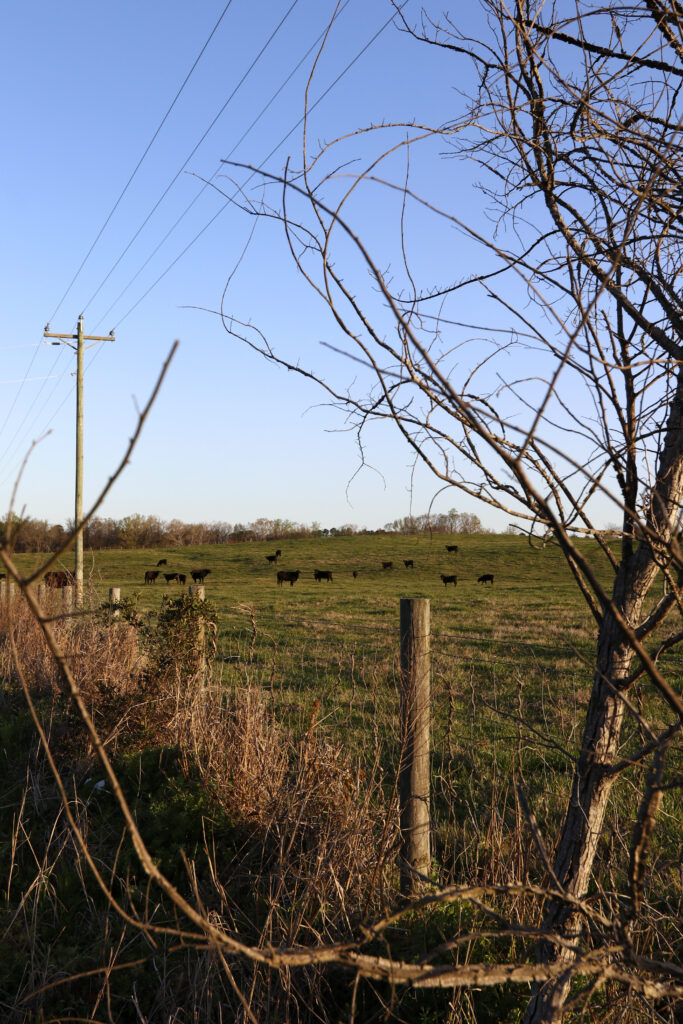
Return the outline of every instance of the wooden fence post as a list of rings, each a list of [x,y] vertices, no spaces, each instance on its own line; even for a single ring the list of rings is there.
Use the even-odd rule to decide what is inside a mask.
[[[121,614],[120,605],[120,587],[112,587],[109,591],[110,619],[119,619]]]
[[[74,586],[64,586],[62,590],[63,614],[69,614],[73,609],[73,604]]]
[[[400,600],[401,678],[401,749],[399,775],[400,825],[403,839],[401,873],[401,890],[406,896],[414,893],[420,886],[419,879],[411,868],[427,876],[431,868],[430,835],[430,601],[425,598]]]
[[[205,653],[206,634],[204,621],[200,619],[197,625],[196,642],[198,668],[205,676],[207,668]],[[205,599],[205,589],[204,585],[198,584],[188,586],[188,595],[194,599],[203,602]]]

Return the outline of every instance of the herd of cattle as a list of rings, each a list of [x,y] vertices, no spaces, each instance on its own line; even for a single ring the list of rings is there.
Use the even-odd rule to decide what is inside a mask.
[[[162,574],[166,583],[175,583],[185,586],[187,575],[181,572],[161,572],[161,567],[167,566],[167,558],[162,558],[157,563],[157,569],[145,571],[144,584],[154,584]],[[54,570],[46,573],[44,577],[45,584],[51,588],[63,588],[74,584],[74,575],[71,571]],[[292,587],[299,579],[302,571],[277,570],[277,586],[289,583]],[[333,573],[329,570],[315,569],[312,576],[316,582],[333,582]],[[212,570],[206,568],[189,571],[194,584],[203,583]],[[442,574],[440,578],[446,588],[450,584],[456,587],[458,580],[456,574]],[[494,577],[493,573],[484,573],[478,577],[477,583],[493,585]],[[270,565],[276,564],[283,553],[278,549],[275,553],[264,556]],[[381,561],[382,572],[393,570],[394,561]],[[414,559],[404,559],[403,563],[406,569],[415,569]],[[458,554],[458,545],[446,545],[447,553]],[[359,571],[354,569],[350,572],[354,579],[358,577]]]
[[[185,585],[187,577],[185,573],[173,572],[171,573],[163,573],[163,577],[167,583],[175,582],[181,585]],[[194,583],[203,583],[206,577],[211,571],[210,569],[202,569],[198,570],[193,570],[190,574]],[[146,570],[144,580],[145,584],[154,584],[161,574],[160,570]],[[160,564],[166,564],[165,558]]]
[[[301,575],[301,570],[278,570],[276,579],[278,587],[288,582],[291,588],[298,581]],[[159,567],[167,565],[167,559],[160,559],[155,570],[146,570],[144,584],[154,584],[161,574]],[[329,570],[315,569],[312,576],[316,582],[333,582],[333,573]],[[167,583],[175,582],[184,585],[186,581],[186,574],[178,572],[163,573],[163,577]],[[190,571],[194,583],[202,583],[211,570],[207,569]],[[441,574],[441,579],[445,587],[449,584],[457,586],[457,574]],[[281,549],[277,549],[273,554],[264,555],[266,560],[270,565],[276,565],[282,554]],[[478,577],[477,582],[485,584],[489,583],[493,586],[494,576],[490,573],[485,573]],[[394,561],[381,561],[382,572],[393,570]],[[449,554],[458,554],[459,546],[447,544],[446,549]],[[404,559],[403,563],[406,569],[415,569],[414,559]],[[359,570],[351,570],[352,578],[358,578]]]

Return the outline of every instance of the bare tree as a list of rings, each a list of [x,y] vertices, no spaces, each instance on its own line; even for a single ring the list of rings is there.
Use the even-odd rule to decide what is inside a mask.
[[[683,262],[681,89],[683,85],[683,9],[677,0],[632,0],[624,4],[481,0],[482,32],[474,39],[459,30],[453,18],[424,12],[417,27],[397,8],[397,23],[421,44],[453,53],[455,78],[465,61],[477,81],[461,114],[446,126],[393,125],[367,129],[310,153],[304,133],[303,167],[264,179],[281,187],[281,206],[239,200],[246,212],[282,223],[298,270],[332,311],[345,351],[371,386],[357,390],[328,382],[223,309],[225,328],[283,366],[316,379],[362,433],[369,422],[388,419],[438,479],[526,521],[530,538],[547,532],[556,540],[597,624],[593,685],[563,826],[556,839],[537,961],[547,969],[537,976],[526,1021],[559,1021],[566,1009],[571,980],[585,969],[597,941],[603,944],[603,965],[620,958],[626,972],[650,832],[655,824],[666,750],[679,740],[683,705],[679,685],[660,664],[661,656],[681,643],[683,565],[679,544],[683,490],[683,306],[680,277]],[[605,933],[597,940],[580,905],[589,890],[606,813],[616,779],[652,760],[632,845],[630,888],[615,913],[612,937],[622,952],[608,954]],[[455,199],[450,208],[412,185],[412,155],[437,141],[453,157],[478,163],[482,200],[495,214],[495,233],[470,228]],[[409,243],[414,218],[460,232],[469,262],[477,246],[482,259],[476,272],[454,269],[450,281],[420,280],[419,259],[411,259]],[[364,188],[380,203],[395,201],[396,251],[373,254],[365,231],[354,228],[354,200]],[[631,698],[636,682],[648,678],[661,700],[656,722],[643,719]],[[611,549],[596,520],[608,498],[620,517],[620,550]],[[358,142],[379,137],[379,147],[361,172],[349,174],[348,160]],[[625,716],[639,717],[643,745],[623,750],[621,739]],[[463,308],[477,308],[483,297],[499,311],[488,323],[464,323]],[[576,536],[595,540],[603,560],[597,571]],[[671,964],[654,964],[647,969],[672,979],[681,973]],[[666,581],[664,596],[652,592],[659,573]],[[396,154],[406,154],[404,178],[397,174]]]
[[[654,931],[647,950],[635,942],[642,924],[649,853],[683,713],[681,694],[663,656],[679,645],[683,564],[679,544],[683,490],[683,397],[681,307],[678,279],[681,264],[679,87],[683,79],[683,33],[677,3],[642,0],[623,7],[579,3],[570,16],[552,6],[484,0],[486,35],[468,40],[448,18],[400,23],[424,45],[438,46],[473,66],[479,82],[461,116],[444,127],[404,125],[353,135],[311,156],[305,144],[302,172],[270,179],[283,195],[281,207],[241,203],[247,212],[283,223],[297,266],[331,311],[360,380],[374,380],[367,391],[320,382],[360,431],[373,420],[389,420],[438,479],[526,521],[531,542],[539,532],[555,538],[597,624],[593,684],[564,821],[552,856],[522,788],[518,797],[546,874],[534,884],[452,886],[409,907],[466,900],[492,920],[492,935],[538,940],[536,964],[519,955],[506,962],[440,962],[435,951],[414,962],[362,951],[363,943],[379,938],[406,911],[404,906],[363,927],[356,940],[279,946],[248,942],[171,883],[150,854],[52,623],[34,593],[38,580],[74,538],[69,535],[38,571],[23,577],[5,545],[0,554],[7,576],[20,587],[61,672],[62,683],[99,758],[138,858],[151,883],[178,911],[172,928],[126,912],[88,848],[20,664],[18,670],[76,841],[108,903],[133,928],[215,952],[248,1020],[256,1019],[227,962],[237,960],[284,972],[307,965],[344,967],[358,977],[416,987],[478,987],[515,983],[534,986],[527,1020],[558,1021],[571,1003],[570,984],[584,1002],[606,980],[647,1003],[648,1018],[673,1020],[674,1001],[683,995],[683,972]],[[414,152],[434,145],[482,166],[485,201],[497,211],[496,237],[475,231],[459,214],[412,188]],[[627,776],[639,789],[639,811],[632,827],[625,891],[592,897],[589,887],[599,876],[599,841],[616,780]],[[468,267],[442,284],[428,271],[424,285],[409,249],[411,217],[460,231]],[[395,201],[397,258],[374,257],[353,223],[355,195],[365,187]],[[543,921],[506,921],[495,907],[499,895],[543,900]],[[226,327],[273,360],[315,378],[317,374],[276,353],[262,334],[225,315]],[[608,498],[620,510],[620,551],[613,552],[595,520],[597,502]],[[344,149],[394,132],[362,172],[349,177]],[[496,304],[503,314],[488,324],[464,324],[461,311],[471,292]],[[644,677],[660,700],[656,710],[641,711],[633,691]],[[127,462],[150,407],[149,402],[123,460],[84,523],[84,527]],[[575,535],[593,540],[604,562],[597,568]],[[637,720],[639,740],[620,741],[627,716]],[[482,931],[446,942],[446,951],[476,939]],[[665,594],[652,594],[658,573],[667,581]],[[480,271],[471,272],[475,247],[481,251]],[[396,155],[410,155],[397,177]]]

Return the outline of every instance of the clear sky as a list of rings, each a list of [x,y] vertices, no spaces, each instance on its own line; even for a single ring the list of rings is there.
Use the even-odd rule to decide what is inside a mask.
[[[5,153],[1,171],[4,238],[0,332],[0,487],[5,508],[22,459],[32,441],[50,430],[32,455],[19,488],[18,505],[34,516],[62,522],[73,514],[75,359],[69,349],[41,344],[46,320],[54,331],[72,331],[82,311],[86,333],[105,334],[115,327],[116,340],[88,351],[85,381],[85,502],[88,506],[120,457],[136,421],[136,405],[144,403],[174,338],[181,347],[131,463],[100,514],[117,517],[136,512],[192,521],[246,522],[261,516],[376,527],[396,517],[425,511],[439,486],[423,468],[413,472],[410,452],[393,429],[375,426],[366,435],[368,467],[361,470],[355,439],[315,385],[271,365],[228,336],[214,313],[254,224],[212,188],[202,188],[226,158],[281,171],[288,156],[300,166],[304,92],[319,39],[335,8],[328,0],[233,0],[131,183],[79,272],[84,259],[224,9],[225,0],[95,3],[77,0],[65,4],[39,1],[4,6],[2,17],[3,116]],[[349,0],[343,3],[311,85],[313,102],[345,71],[312,112],[309,138],[321,141],[382,120],[444,122],[461,108],[467,70],[444,52],[420,46],[389,24],[392,8],[386,0]],[[261,326],[272,343],[331,378],[344,380],[358,371],[319,342],[339,343],[332,317],[296,276],[281,230],[259,222],[246,256],[230,281],[225,308]],[[473,215],[474,193],[462,167],[434,152],[413,172]],[[428,226],[416,227],[414,239],[437,268],[463,256],[457,235],[431,240]],[[381,247],[391,229],[388,209],[364,199],[354,209],[370,241]],[[437,498],[434,508],[476,512],[489,527],[504,528],[507,520],[451,489]],[[246,182],[247,173],[231,169],[236,181]]]

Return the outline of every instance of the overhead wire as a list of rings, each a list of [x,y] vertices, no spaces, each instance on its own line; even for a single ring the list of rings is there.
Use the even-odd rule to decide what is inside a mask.
[[[226,201],[212,217],[183,249],[180,253],[155,280],[127,311],[119,320],[115,326],[115,329],[139,306],[150,293],[191,248],[220,215],[232,202],[236,195],[239,193],[240,189],[237,189]],[[380,27],[350,61],[346,64],[342,70],[333,80],[315,101],[308,107],[308,113],[312,112],[329,94],[350,70],[357,62],[368,50],[376,41],[388,27],[394,19],[393,13]],[[314,44],[310,47],[302,59],[298,63],[292,73],[290,73],[279,88],[275,92],[267,104],[263,108],[259,114],[254,120],[246,131],[230,152],[234,153],[237,147],[249,133],[258,121],[282,90],[302,63],[310,53],[314,46],[318,45],[321,37],[324,33],[316,39]],[[302,115],[263,159],[255,170],[251,172],[242,184],[241,188],[245,187],[248,183],[258,172],[264,165],[302,124],[306,115]],[[43,432],[56,417],[69,398],[74,389],[72,387],[69,391],[43,428]],[[98,347],[91,358],[86,365],[86,369],[91,366],[102,350]],[[275,31],[276,32],[299,0],[295,0],[286,13],[280,24]],[[41,408],[41,412],[54,393],[58,385],[56,385]],[[337,18],[349,4],[351,0],[347,0],[340,9],[337,15]],[[142,271],[143,268],[140,269],[129,283],[124,291],[128,288]],[[181,173],[189,160],[196,150],[197,146],[190,155],[179,173]],[[95,294],[88,300],[88,305],[93,301]],[[97,290],[99,292],[104,283],[104,280]],[[39,416],[36,416],[32,422],[35,423]],[[0,462],[4,460],[4,455],[0,458]],[[203,188],[208,187],[208,183],[204,184]],[[230,99],[229,98],[222,110],[226,106]],[[211,128],[217,119],[216,117],[211,126]],[[192,206],[197,197],[189,206]],[[206,137],[206,132],[201,141]],[[114,307],[114,303],[108,312]],[[24,417],[23,424],[27,417]],[[165,239],[171,232],[169,231]],[[160,246],[157,246],[156,252]],[[184,213],[179,220],[185,215]],[[143,224],[140,229],[142,231]],[[30,372],[30,365],[28,372]],[[36,402],[38,397],[36,395]],[[138,230],[136,237],[139,232]],[[119,258],[117,265],[120,260]],[[261,52],[263,52],[264,47]]]
[[[42,383],[18,426],[0,456],[0,465],[5,461],[15,444],[20,445],[33,424],[38,420],[46,404],[59,386],[59,381],[54,385],[47,399],[39,409],[31,423],[17,443],[17,437],[37,404],[45,388],[48,379],[54,379],[53,371],[56,367],[64,353],[64,347],[62,345],[49,369],[49,373]],[[10,411],[14,408],[18,395],[29,378],[25,376]],[[12,473],[12,469],[0,480],[0,484],[4,483]],[[62,379],[63,375],[55,375]]]
[[[219,119],[242,85],[257,64],[300,0],[293,1],[222,106],[185,161],[98,287],[88,300],[82,311],[85,312],[118,265],[177,179]],[[71,289],[113,215],[195,69],[232,2],[228,0],[220,16],[147,146],[73,278],[50,318],[53,320]],[[7,447],[0,457],[0,464],[4,461],[16,438],[42,393],[42,387],[31,406],[16,430]],[[23,386],[23,382],[0,429],[1,433],[15,407]],[[55,386],[28,427],[29,431],[55,392]],[[49,425],[67,400],[68,394],[48,422]],[[28,377],[37,353],[34,354],[25,376]],[[89,367],[93,361],[94,355],[88,362]]]
[[[50,320],[54,319],[80,274],[139,170],[146,157],[200,61],[233,1],[228,0],[224,8],[186,76],[167,110],[147,145],[91,245],[52,314]]]
[[[33,348],[39,348],[43,345],[40,341],[39,343],[34,343],[11,345],[0,346],[0,351],[5,351],[22,349]]]
[[[268,161],[305,120],[306,114],[301,116],[289,131],[284,135],[270,152],[250,174],[194,237],[117,322],[113,329],[117,329],[181,259],[240,193],[244,188],[258,173]],[[380,28],[344,68],[318,98],[308,109],[308,115],[324,100],[329,93],[374,43],[394,19],[393,14]]]
[[[124,248],[112,266],[88,300],[83,308],[84,313],[89,307],[121,262],[165,198],[192,158],[205,140],[249,75],[259,61],[290,15],[300,0],[293,0],[290,6],[259,52],[253,60],[213,119],[160,196]]]
[[[48,431],[51,425],[61,410],[72,397],[76,387],[75,380],[71,387],[67,391],[59,404],[48,419],[36,433],[39,436],[44,436]],[[18,445],[22,443],[33,427],[43,410],[55,393],[59,385],[55,385],[38,413],[29,425],[23,435]],[[4,485],[12,476],[15,473],[21,459],[21,455],[19,455],[18,460],[5,474],[0,480],[0,486]]]
[[[8,410],[0,428],[0,437],[4,431],[24,388],[36,358],[38,349],[42,347],[42,342],[36,346],[36,350],[33,354],[26,372],[21,380],[20,385]],[[0,464],[3,460],[11,447],[21,427],[30,414],[32,409],[38,401],[45,386],[43,383],[37,394],[33,399],[30,407],[21,423],[8,443],[4,451],[0,456]],[[50,375],[56,366],[63,352],[63,346],[60,346],[60,350],[49,371]]]
[[[293,1],[222,106],[185,161],[116,261],[83,308],[84,313],[118,265],[177,179],[185,168],[194,154],[205,139],[280,30],[300,0]],[[125,186],[115,203],[98,234],[50,319],[54,318],[110,220],[167,118],[197,65],[233,0],[229,0],[181,86]],[[31,408],[22,421],[5,451],[0,457],[1,464],[30,413]],[[0,435],[16,404],[21,391],[21,387],[0,430]],[[35,423],[54,393],[54,388],[31,423]],[[35,353],[25,376],[28,377],[37,353]],[[263,114],[270,104],[266,104],[259,116]],[[51,421],[64,403],[63,401],[49,422]],[[40,396],[40,392],[34,400],[34,405]],[[86,365],[91,366],[92,357]],[[348,4],[349,0],[344,5]]]
[[[10,380],[0,380],[0,385],[9,385],[24,382],[32,382],[65,377],[70,374],[54,374],[50,375],[46,375],[34,377],[27,377]]]
[[[49,319],[54,320],[56,316],[125,195],[154,143],[197,67],[207,48],[234,0],[228,0],[170,104],[119,195],[114,203],[105,220]],[[31,359],[23,380],[0,428],[0,436],[12,414],[23,389],[23,383],[28,379],[37,355],[37,350],[42,346],[39,342]],[[7,452],[30,413],[30,408],[5,451],[0,457],[0,463],[3,461]],[[39,411],[38,417],[54,393],[54,388]],[[32,406],[36,403],[40,396],[40,391],[33,401]]]
[[[234,145],[226,157],[220,161],[216,169],[210,178],[206,181],[144,262],[113,301],[97,323],[95,330],[102,324],[124,295],[146,268],[157,253],[204,193],[210,186],[222,167],[224,160],[228,160],[236,151],[304,63],[316,47],[320,44],[327,30],[326,28],[317,37],[287,76],[280,84],[270,98]],[[337,17],[341,15],[352,0],[345,0],[339,10]]]
[[[69,293],[127,191],[151,148],[185,88],[233,1],[228,0],[176,94],[142,154],[91,245],[49,319],[53,321]],[[15,407],[23,389],[23,381],[0,427],[1,435]],[[36,358],[39,345],[37,345],[26,372],[24,380],[28,378]],[[39,399],[37,395],[33,403]]]

